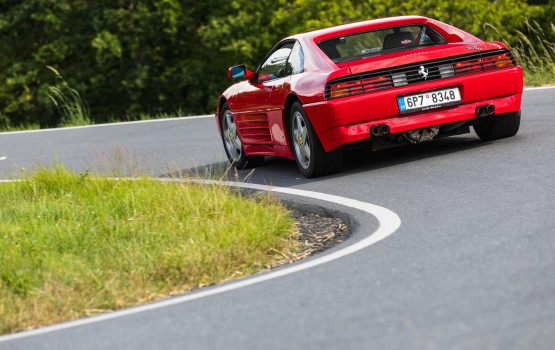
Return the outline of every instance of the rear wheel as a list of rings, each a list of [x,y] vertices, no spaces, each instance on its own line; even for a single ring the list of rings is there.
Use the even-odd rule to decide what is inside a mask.
[[[233,119],[231,110],[227,102],[222,107],[220,115],[220,121],[223,143],[226,154],[231,164],[238,169],[243,169],[256,166],[262,164],[264,160],[264,156],[246,156],[239,136],[235,122]]]
[[[514,136],[518,132],[520,124],[521,114],[520,112],[513,112],[499,115],[479,121],[473,126],[476,133],[482,140],[489,141]]]
[[[290,117],[290,127],[289,138],[291,142],[293,152],[299,171],[306,177],[310,178],[324,175],[334,173],[340,170],[342,161],[342,154],[340,151],[326,152],[320,142],[300,102],[295,102],[292,107]]]

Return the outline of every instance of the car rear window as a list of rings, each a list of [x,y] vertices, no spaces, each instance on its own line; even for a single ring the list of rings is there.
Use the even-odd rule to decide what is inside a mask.
[[[402,51],[424,46],[442,44],[448,43],[445,39],[430,27],[421,25],[396,27],[357,33],[328,39],[318,42],[320,49],[331,59],[335,62],[343,62],[398,51]]]

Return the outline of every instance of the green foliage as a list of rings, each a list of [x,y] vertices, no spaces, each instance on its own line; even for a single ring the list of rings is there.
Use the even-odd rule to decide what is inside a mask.
[[[528,6],[521,0],[503,0],[493,1],[483,0],[461,1],[439,0],[434,1],[426,0],[401,1],[383,0],[364,1],[346,0],[330,2],[315,0],[298,0],[292,1],[280,0],[281,7],[277,12],[278,21],[284,24],[292,23],[292,32],[304,31],[338,24],[375,18],[406,15],[420,15],[436,19],[451,24],[485,40],[499,40],[501,36],[508,40],[516,39],[515,29],[523,28],[524,20],[528,17],[542,16],[543,12],[541,8]],[[500,29],[498,33],[490,33],[487,29],[486,23]]]
[[[96,123],[147,113],[174,113],[178,110],[185,114],[209,113],[214,111],[219,94],[230,83],[226,76],[227,67],[242,63],[254,70],[261,59],[278,40],[291,34],[341,23],[398,15],[424,15],[455,25],[483,39],[503,41],[514,47],[523,39],[519,33],[527,34],[526,17],[538,22],[550,43],[555,41],[550,31],[549,22],[555,15],[555,0],[543,5],[529,5],[523,0],[471,0],[467,1],[427,0],[400,1],[396,0],[338,0],[334,1],[308,0],[204,0],[123,0],[103,1],[67,0],[19,0],[0,3],[0,82],[0,129],[15,125],[40,123],[42,127],[60,125],[67,119],[52,102],[52,87],[59,82],[48,66],[64,74],[65,81],[90,107],[90,120]],[[531,40],[535,50],[542,50],[538,40]]]

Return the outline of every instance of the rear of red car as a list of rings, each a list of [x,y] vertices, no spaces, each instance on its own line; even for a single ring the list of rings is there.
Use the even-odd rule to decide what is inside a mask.
[[[365,28],[349,27],[337,32],[330,30],[312,35],[309,42],[337,70],[329,75],[322,101],[304,104],[304,109],[311,120],[325,150],[330,151],[355,142],[371,139],[376,147],[390,143],[417,142],[430,140],[438,136],[444,136],[469,132],[469,126],[473,125],[479,136],[485,139],[512,136],[518,129],[522,89],[522,69],[508,48],[500,43],[486,43],[464,32],[440,22],[422,17],[404,17],[392,22],[375,23],[372,27]],[[510,118],[512,127],[505,130],[489,130],[508,123],[498,121],[503,118]],[[328,116],[324,119],[317,116]]]

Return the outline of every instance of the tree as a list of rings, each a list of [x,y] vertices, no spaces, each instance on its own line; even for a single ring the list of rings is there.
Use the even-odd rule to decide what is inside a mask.
[[[282,38],[299,32],[349,22],[391,16],[414,14],[427,16],[452,24],[486,40],[502,40],[509,44],[519,43],[518,30],[524,30],[526,17],[538,18],[541,24],[554,13],[555,0],[551,0],[548,7],[529,6],[522,0],[473,0],[463,1],[441,0],[414,0],[409,2],[392,0],[261,0],[257,1],[243,0],[97,0],[4,0],[0,5],[0,77],[4,84],[0,85],[0,125],[39,123],[44,127],[60,124],[61,116],[49,97],[58,79],[46,66],[51,66],[63,76],[67,87],[76,91],[88,103],[93,121],[102,122],[115,118],[130,117],[142,113],[180,112],[186,114],[214,112],[219,94],[231,83],[227,78],[227,67],[243,63],[253,70],[269,50]]]

